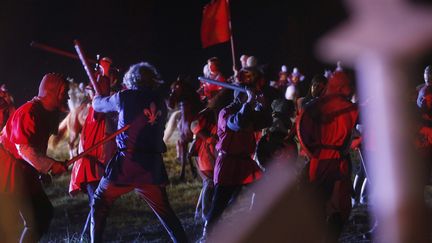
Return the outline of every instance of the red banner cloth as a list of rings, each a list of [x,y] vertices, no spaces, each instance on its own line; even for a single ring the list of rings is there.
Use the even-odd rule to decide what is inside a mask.
[[[204,7],[202,20],[201,31],[201,39],[203,48],[213,45],[229,41],[230,37],[229,18],[229,8],[227,0],[214,0],[208,4]]]

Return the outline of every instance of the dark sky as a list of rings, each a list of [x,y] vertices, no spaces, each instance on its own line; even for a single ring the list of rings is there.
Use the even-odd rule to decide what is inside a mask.
[[[210,1],[200,0],[168,1],[158,0],[132,0],[102,1],[98,0],[42,1],[3,0],[0,9],[0,83],[6,83],[19,105],[36,94],[39,81],[45,72],[61,72],[79,81],[87,81],[83,68],[79,62],[33,48],[28,44],[35,41],[75,53],[72,40],[79,39],[89,57],[94,58],[98,54],[111,57],[118,66],[125,68],[134,63],[143,60],[151,61],[159,68],[164,79],[171,81],[179,74],[195,76],[201,75],[202,67],[210,56],[218,56],[224,64],[224,70],[227,75],[231,75],[230,68],[232,64],[229,42],[202,50],[200,40],[200,30],[202,7]],[[280,0],[231,0],[231,9],[233,29],[237,58],[244,53],[257,56],[261,64],[269,64],[269,76],[276,75],[282,63],[291,68],[296,65],[309,76],[322,71],[325,66],[315,59],[313,49],[317,38],[335,26],[348,16],[340,0],[317,1],[313,0],[303,0],[295,2]]]

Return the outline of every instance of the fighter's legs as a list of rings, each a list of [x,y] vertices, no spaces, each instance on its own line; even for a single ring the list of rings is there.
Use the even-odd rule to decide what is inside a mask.
[[[207,215],[210,210],[214,191],[214,187],[213,180],[211,179],[207,179],[203,181],[203,189],[202,204],[202,217],[205,221],[206,214]]]
[[[94,195],[99,184],[99,181],[95,181],[88,183],[86,186],[87,193],[90,206],[91,208],[91,205],[94,199]]]
[[[24,228],[21,237],[20,242],[37,242],[41,238],[43,234],[47,232],[51,221],[53,217],[53,212],[54,210],[52,205],[42,188],[41,187],[39,193],[35,194],[34,193],[26,200],[20,204],[20,215],[23,220],[24,224]]]
[[[103,233],[106,223],[106,219],[108,215],[111,206],[118,197],[133,190],[133,186],[120,186],[113,183],[103,178],[100,182],[98,187],[95,192],[93,201],[91,205],[91,242],[103,242],[102,237]]]
[[[154,185],[147,184],[149,185],[142,185],[136,188],[135,190],[147,203],[153,211],[157,216],[167,231],[174,243],[175,242],[188,242],[187,237],[182,226],[180,221],[173,210],[169,202],[167,194],[164,186]]]
[[[0,242],[4,242],[7,243],[11,242],[15,243],[19,240],[22,226],[21,225],[21,220],[18,207],[16,198],[15,198],[10,195],[6,195],[0,194]]]
[[[214,224],[220,217],[229,204],[233,202],[238,195],[242,187],[241,185],[229,186],[216,185],[214,191],[211,207],[209,212],[206,216],[206,220],[203,231],[203,235],[208,234],[210,229],[212,228]]]

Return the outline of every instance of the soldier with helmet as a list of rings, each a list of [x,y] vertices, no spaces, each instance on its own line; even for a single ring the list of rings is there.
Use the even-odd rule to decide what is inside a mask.
[[[283,92],[286,90],[288,83],[288,71],[286,66],[282,64],[281,69],[278,75],[278,80],[274,81],[271,81],[270,84],[273,87],[279,90],[281,91],[279,92]]]
[[[292,164],[296,162],[298,154],[297,144],[294,140],[294,128],[291,120],[294,116],[295,112],[295,107],[293,101],[282,99],[275,99],[271,105],[273,122],[271,126],[265,129],[264,135],[260,139],[257,145],[256,152],[256,157],[261,167],[265,170],[273,166],[278,169],[285,169],[288,164]]]
[[[217,57],[213,57],[209,59],[208,59],[206,64],[207,68],[205,77],[208,78],[218,81],[223,82],[227,81],[226,80],[221,71],[221,65],[220,61]],[[207,83],[201,83],[201,87],[197,92],[201,94],[201,98],[204,100],[208,100],[215,96],[222,88],[219,86]]]
[[[285,93],[285,98],[288,100],[292,100],[296,101],[296,99],[300,96],[299,83],[303,81],[305,79],[304,75],[300,73],[299,69],[296,67],[294,67],[292,73],[288,75],[287,80],[288,80],[288,84]]]

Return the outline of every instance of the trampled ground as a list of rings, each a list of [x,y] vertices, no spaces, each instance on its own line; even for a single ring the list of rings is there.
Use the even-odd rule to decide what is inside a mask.
[[[109,216],[104,237],[106,242],[171,242],[164,229],[148,206],[133,193],[129,193],[116,201]],[[67,192],[70,175],[65,175],[54,179],[54,183],[46,189],[55,207],[55,217],[52,223],[49,233],[43,237],[42,242],[79,242],[81,232],[86,220],[89,210],[87,199],[84,193],[72,199]],[[201,187],[201,182],[199,178],[193,179],[188,170],[187,182],[181,182],[177,179],[179,174],[180,166],[175,160],[175,148],[171,145],[168,152],[165,156],[165,162],[170,178],[171,183],[167,188],[170,201],[174,209],[181,221],[192,243],[199,239],[202,228],[202,222],[194,222],[194,214],[196,203]],[[345,227],[344,232],[340,239],[340,242],[347,243],[357,242],[358,243],[366,243],[372,241],[364,237],[364,233],[368,231],[371,227],[369,221],[367,205],[355,206],[352,212],[349,223]],[[426,194],[426,198],[428,205],[432,205],[432,189],[429,187]],[[88,243],[88,233],[83,241]]]

